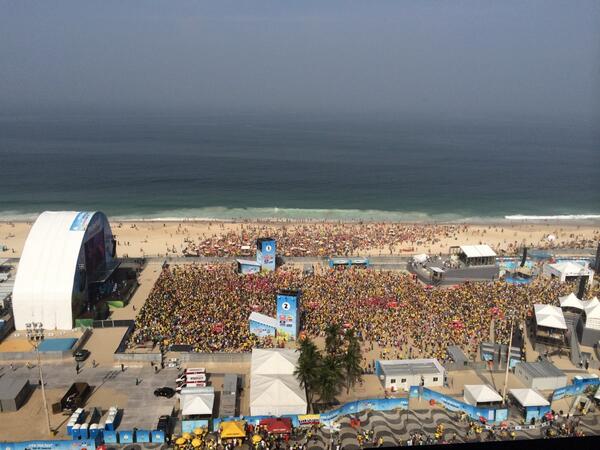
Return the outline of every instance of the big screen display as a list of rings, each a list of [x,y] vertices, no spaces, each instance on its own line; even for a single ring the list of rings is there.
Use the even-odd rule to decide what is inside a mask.
[[[105,262],[105,253],[104,232],[102,228],[99,232],[94,235],[84,244],[85,252],[86,270],[88,274],[92,274]]]

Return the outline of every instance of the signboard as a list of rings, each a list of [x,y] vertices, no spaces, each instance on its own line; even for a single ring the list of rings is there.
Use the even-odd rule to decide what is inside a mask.
[[[299,294],[283,293],[277,293],[277,310],[278,332],[279,336],[287,339],[294,340],[296,339],[299,331],[299,323],[298,312]]]
[[[249,333],[257,335],[255,336],[260,337],[275,336],[276,332],[276,329],[268,325],[253,320],[249,320]]]
[[[268,239],[257,239],[257,261],[261,266],[261,271],[274,271],[276,267],[276,241],[273,239]]]
[[[89,439],[87,440],[73,440],[69,441],[65,440],[43,440],[19,442],[6,442],[0,443],[0,449],[3,450],[85,450],[83,449],[92,450],[96,450],[96,444],[94,439]]]
[[[91,219],[95,212],[78,212],[73,221],[70,227],[70,231],[85,231]]]

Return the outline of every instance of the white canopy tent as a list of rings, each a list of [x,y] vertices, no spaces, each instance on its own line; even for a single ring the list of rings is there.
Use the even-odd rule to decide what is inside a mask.
[[[586,317],[585,327],[596,330],[600,330],[600,302],[596,296],[594,298],[584,303],[584,309]]]
[[[250,402],[250,406],[251,416],[260,415],[279,416],[293,414],[306,414],[307,410],[307,404],[304,391],[299,385],[298,381],[294,375],[255,375],[252,379]]]
[[[573,277],[588,277],[588,282],[592,282],[594,274],[593,270],[586,265],[570,261],[564,261],[558,263],[544,265],[544,273],[549,276],[559,279],[561,283],[567,281],[568,278]]]
[[[298,360],[298,353],[291,349],[255,349],[252,350],[251,365],[251,371],[252,375],[265,375],[282,374],[284,375],[293,374]]]
[[[510,389],[510,393],[517,401],[522,407],[549,406],[550,404],[544,397],[535,390],[530,388],[525,388],[521,389]]]
[[[413,261],[417,262],[418,263],[423,263],[427,261],[428,259],[428,255],[424,253],[420,254],[418,254],[413,256]]]
[[[563,308],[568,307],[583,310],[583,304],[581,300],[573,293],[568,294],[570,295],[559,297],[560,307]]]
[[[475,406],[481,403],[492,403],[501,402],[502,398],[494,389],[487,385],[464,385],[464,401],[468,404]]]
[[[182,415],[186,416],[191,415],[212,415],[213,411],[215,394],[212,386],[202,388],[198,387],[184,388],[181,390],[180,399]]]
[[[550,328],[565,330],[567,329],[567,327],[562,310],[558,307],[552,305],[534,304],[534,309],[536,321],[537,325],[545,327]]]

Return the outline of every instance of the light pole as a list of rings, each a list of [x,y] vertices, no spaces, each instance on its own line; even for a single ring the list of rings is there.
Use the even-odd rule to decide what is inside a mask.
[[[508,375],[510,366],[510,361],[512,341],[513,335],[514,321],[514,317],[512,317],[512,313],[511,311],[510,331],[510,335],[507,352],[507,358],[505,372],[505,377],[503,390],[503,394],[502,396],[504,405],[506,402],[506,392],[508,379]]]
[[[39,352],[39,346],[44,338],[44,333],[43,324],[39,322],[26,323],[26,332],[28,340],[33,347],[35,348],[38,368],[43,400],[43,404],[46,420],[48,436],[53,434],[51,428],[46,396],[40,355]]]

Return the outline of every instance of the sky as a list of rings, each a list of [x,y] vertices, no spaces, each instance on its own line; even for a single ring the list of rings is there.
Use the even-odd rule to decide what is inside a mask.
[[[600,120],[600,1],[457,0],[323,1],[302,0],[136,1],[56,1],[0,0],[0,114],[21,109],[73,108],[149,110],[363,112],[544,115]]]

